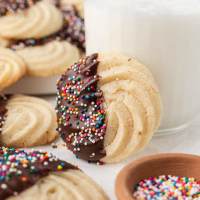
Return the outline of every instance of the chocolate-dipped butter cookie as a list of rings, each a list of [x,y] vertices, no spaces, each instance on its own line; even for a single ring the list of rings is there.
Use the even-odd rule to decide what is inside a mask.
[[[129,58],[121,55],[111,54],[94,54],[80,60],[76,63],[68,70],[62,76],[57,85],[58,90],[57,105],[58,130],[70,150],[80,158],[93,162],[103,162],[107,163],[118,162],[126,158],[144,148],[149,142],[160,123],[161,107],[161,101],[159,92],[152,75],[146,67],[133,58]]]
[[[52,155],[46,152],[38,151],[27,151],[10,148],[0,147],[0,200],[47,200],[51,199],[64,200],[68,199],[71,200],[109,200],[101,188],[78,168],[64,161],[58,159]]]

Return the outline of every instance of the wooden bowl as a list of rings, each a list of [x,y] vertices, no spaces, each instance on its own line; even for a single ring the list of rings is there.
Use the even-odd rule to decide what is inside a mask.
[[[140,180],[154,176],[156,177],[162,175],[170,175],[186,177],[193,177],[200,181],[200,156],[191,155],[187,154],[160,154],[152,156],[148,156],[133,162],[127,166],[122,169],[117,178],[115,187],[118,200],[134,200],[133,195],[133,188]]]

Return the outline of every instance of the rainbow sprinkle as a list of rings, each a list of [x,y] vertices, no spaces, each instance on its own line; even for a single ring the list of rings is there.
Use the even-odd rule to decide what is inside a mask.
[[[98,162],[100,158],[105,155],[104,150],[103,142],[106,130],[106,121],[105,117],[106,113],[104,107],[104,103],[103,92],[99,89],[98,85],[99,77],[97,73],[97,67],[99,63],[97,59],[98,55],[94,53],[93,55],[80,59],[79,62],[71,66],[58,82],[57,87],[58,85],[57,106],[56,108],[58,117],[58,131],[66,143],[68,148],[79,157],[86,160],[91,161]]]
[[[167,175],[161,175],[163,176],[156,177],[152,177],[143,180],[138,183],[134,191],[133,196],[136,200],[200,200],[200,181],[195,180],[194,178],[182,177]]]
[[[52,155],[46,152],[40,151],[28,151],[20,150],[12,148],[0,147],[0,199],[2,200],[6,199],[11,196],[16,195],[21,192],[25,190],[33,185],[42,178],[47,175],[51,172],[55,172],[62,171],[70,169],[77,169],[77,168],[66,162],[58,159]]]

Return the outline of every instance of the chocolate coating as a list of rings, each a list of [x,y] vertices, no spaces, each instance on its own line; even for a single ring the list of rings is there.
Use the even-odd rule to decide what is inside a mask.
[[[24,10],[30,7],[37,2],[41,0],[0,0],[0,17],[3,16],[8,15],[6,14],[14,13],[21,10]]]
[[[7,97],[5,96],[0,95],[0,133],[1,135],[2,128],[5,121],[7,110],[6,106],[7,102]]]
[[[23,150],[18,150],[11,148],[0,147],[0,200],[4,200],[11,196],[16,195],[22,192],[32,186],[38,181],[42,178],[48,175],[52,172],[56,172],[65,171],[71,169],[78,169],[78,168],[64,161],[62,161],[47,153],[46,152],[36,151],[27,152]]]
[[[47,43],[55,40],[60,41],[67,41],[76,46],[82,51],[85,52],[85,31],[84,20],[79,14],[75,7],[76,6],[70,5],[63,7],[60,5],[59,1],[55,1],[54,4],[60,9],[63,14],[64,20],[64,24],[62,28],[57,32],[48,36],[39,39],[29,38],[31,39],[20,40],[16,40],[12,42],[10,46],[13,50],[22,49],[25,47],[32,46],[36,46],[43,45]]]
[[[99,63],[98,58],[98,54],[94,54],[83,59],[76,63],[62,76],[57,85],[58,90],[57,105],[58,130],[61,136],[66,143],[68,148],[76,154],[80,158],[92,162],[97,162],[105,156],[104,143],[104,138],[106,130],[106,126],[105,111],[103,105],[104,102],[103,93],[98,86],[98,81],[100,77],[97,74],[97,68]]]

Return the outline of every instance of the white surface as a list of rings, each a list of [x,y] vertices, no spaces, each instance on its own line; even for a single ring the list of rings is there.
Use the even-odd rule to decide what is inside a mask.
[[[44,94],[42,95],[49,94],[55,94],[56,92],[56,83],[57,81],[60,77],[60,75],[56,75],[58,76],[42,77],[31,77],[27,76],[23,78],[6,90],[5,93],[11,94],[15,93],[32,94]]]
[[[131,161],[142,156],[153,154],[168,152],[178,152],[191,153],[195,154],[200,155],[200,116],[192,125],[192,126],[183,132],[174,135],[162,136],[158,136],[154,137],[152,141],[144,151],[134,156],[128,160],[123,162],[124,163],[110,165],[98,166],[93,164],[89,164],[84,161],[76,159],[74,155],[63,147],[58,147],[60,148],[54,149],[49,146],[43,147],[39,147],[36,149],[41,149],[49,151],[53,153],[58,156],[58,157],[78,166],[87,174],[90,176],[100,184],[109,196],[111,200],[116,200],[114,189],[115,180],[116,176],[122,167],[123,167]],[[49,101],[55,106],[55,97],[45,97]],[[63,143],[60,139],[57,143]]]
[[[163,118],[161,129],[170,129],[181,126],[190,122],[193,118],[200,110],[200,88],[199,90],[200,81],[199,77],[200,71],[200,61],[199,57],[200,45],[200,0],[115,0],[85,0],[86,41],[87,47],[87,53],[98,52],[118,52],[135,57],[149,67],[153,74],[160,88],[162,98],[164,107]]]

